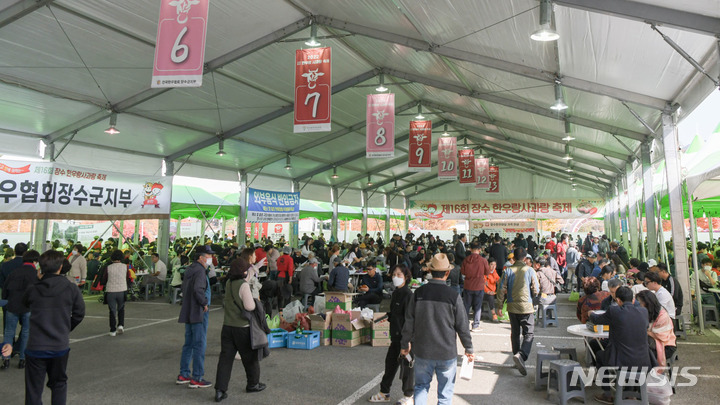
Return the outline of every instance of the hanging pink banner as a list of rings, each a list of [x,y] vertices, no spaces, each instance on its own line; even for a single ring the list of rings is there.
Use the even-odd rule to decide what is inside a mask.
[[[475,185],[476,180],[475,175],[475,166],[474,149],[463,149],[459,151],[458,163],[460,174],[459,181],[461,185],[469,186],[471,185]]]
[[[156,88],[181,87],[201,87],[204,64],[204,52],[208,18],[209,0],[162,0],[160,8],[160,14],[157,33],[151,87]]]
[[[410,132],[408,154],[408,172],[427,172],[431,171],[432,122],[428,119],[423,121],[410,121]]]
[[[495,166],[489,166],[489,178],[490,182],[489,187],[485,192],[498,193],[499,191],[499,180],[500,182],[499,173],[499,167]]]
[[[458,175],[457,162],[457,137],[440,137],[438,145],[438,180],[457,180]]]
[[[489,188],[490,184],[489,175],[489,158],[475,158],[475,170],[476,180],[475,189],[485,189]]]
[[[367,97],[366,122],[366,158],[390,158],[394,157],[394,149],[395,141],[394,137],[395,111],[395,99],[394,94],[369,94]]]
[[[331,130],[331,88],[332,84],[331,65],[331,48],[326,47],[322,48],[316,48],[296,50],[295,75],[294,122],[293,133],[315,132],[325,132]]]

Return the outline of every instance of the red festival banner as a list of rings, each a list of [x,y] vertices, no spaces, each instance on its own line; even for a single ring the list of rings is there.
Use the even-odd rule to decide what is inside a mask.
[[[438,180],[457,180],[458,171],[457,170],[457,137],[440,137],[438,145]]]
[[[432,124],[430,120],[422,121],[410,121],[410,132],[408,154],[408,172],[429,172],[431,169]]]
[[[331,85],[332,81],[331,68],[331,47],[296,50],[294,116],[293,133],[316,132],[331,131]]]
[[[476,158],[475,161],[476,182],[475,189],[485,189],[489,188],[490,184],[489,175],[489,158]]]
[[[395,140],[394,136],[395,112],[395,99],[394,94],[389,93],[387,94],[369,94],[367,97],[366,120],[366,158],[390,158],[394,157],[394,150]]]
[[[489,166],[489,188],[485,192],[494,193],[499,193],[499,180],[500,182],[499,173],[499,167],[495,166]]]
[[[151,87],[156,88],[181,87],[201,87],[204,67],[204,55],[209,5],[209,0],[162,0],[160,8],[160,14],[157,32]]]
[[[460,185],[475,185],[476,180],[475,177],[475,166],[474,149],[463,149],[459,151],[459,162],[458,164],[460,172],[460,176],[459,179]]]

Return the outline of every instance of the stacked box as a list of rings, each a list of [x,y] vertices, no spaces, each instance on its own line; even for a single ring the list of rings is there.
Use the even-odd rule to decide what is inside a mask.
[[[374,313],[374,319],[372,325],[371,337],[372,347],[385,347],[390,346],[391,340],[390,331],[389,314],[385,313]]]
[[[331,326],[332,312],[328,311],[326,313],[326,317],[324,320],[321,315],[315,314],[309,315],[310,322],[311,326],[311,330],[320,332],[320,346],[329,346],[331,343]]]
[[[335,310],[337,306],[346,311],[351,309],[352,305],[352,299],[353,295],[348,293],[338,292],[325,292],[325,309],[331,311]]]
[[[363,319],[362,320],[360,311],[352,311],[351,314],[333,314],[331,323],[332,331],[332,345],[344,347],[354,347],[361,344],[370,342],[371,336],[371,330]]]

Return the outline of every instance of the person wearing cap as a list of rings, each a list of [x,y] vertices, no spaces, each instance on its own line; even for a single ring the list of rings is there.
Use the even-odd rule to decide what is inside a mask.
[[[278,287],[280,290],[280,295],[278,298],[278,304],[279,308],[284,308],[286,304],[290,302],[292,298],[292,281],[295,268],[293,259],[291,255],[293,249],[289,246],[285,246],[283,249],[283,253],[277,260],[277,269],[278,273],[277,277]]]
[[[299,289],[301,294],[309,294],[313,296],[319,294],[321,291],[320,284],[320,278],[318,274],[318,266],[319,262],[316,258],[312,257],[305,264],[305,265],[300,272]]]
[[[185,340],[182,350],[180,366],[180,373],[177,378],[176,385],[189,384],[190,388],[210,388],[213,384],[203,379],[204,373],[205,351],[207,343],[207,333],[209,318],[209,308],[211,301],[210,283],[206,271],[212,264],[214,252],[208,244],[196,247],[196,260],[185,270],[182,286],[183,300],[178,322],[185,324]],[[192,360],[192,375],[189,367]]]
[[[337,255],[333,261],[334,268],[332,270],[329,275],[328,284],[328,290],[331,291],[345,292],[352,291],[353,287],[349,282],[350,275],[349,274],[349,269],[343,265],[343,259]]]
[[[539,294],[539,283],[535,271],[522,260],[516,260],[512,267],[507,269],[503,282],[503,290],[507,297],[507,310],[511,324],[511,340],[513,355],[513,360],[518,370],[524,377],[527,373],[524,362],[529,358],[534,337],[534,311],[533,298]],[[516,258],[528,257],[524,248],[516,248],[513,253]],[[520,335],[522,329],[522,342]]]
[[[365,274],[359,284],[359,291],[365,293],[358,297],[356,303],[357,306],[364,308],[371,304],[380,304],[383,297],[383,280],[381,275],[377,272],[375,260],[371,260],[367,263],[366,268],[367,274]]]
[[[415,376],[414,401],[416,405],[423,405],[427,403],[427,397],[433,375],[437,376],[438,385],[437,390],[438,404],[451,404],[453,395],[457,365],[457,336],[465,349],[465,355],[470,363],[474,360],[472,339],[468,325],[467,315],[460,295],[445,283],[453,267],[445,253],[438,253],[431,258],[428,268],[432,276],[428,283],[418,288],[408,305],[402,332],[401,346],[401,356],[408,355],[411,349],[415,355],[415,362],[414,366]]]
[[[580,260],[576,269],[577,279],[577,291],[579,292],[581,289],[583,284],[582,280],[587,277],[590,277],[592,274],[594,269],[597,256],[594,252],[591,251],[586,253],[584,258]]]

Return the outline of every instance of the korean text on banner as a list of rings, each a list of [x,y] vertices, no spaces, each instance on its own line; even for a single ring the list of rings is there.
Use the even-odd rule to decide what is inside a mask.
[[[0,219],[155,219],[166,218],[170,214],[171,200],[172,176],[142,176],[103,171],[49,162],[36,162],[2,161],[0,165],[0,204],[4,207],[0,212]]]
[[[475,189],[486,189],[490,187],[489,172],[489,158],[476,158],[475,161],[476,182]]]
[[[331,62],[331,48],[325,47],[300,50],[296,50],[294,114],[293,133],[316,132],[331,131],[331,85],[332,81]]]
[[[415,201],[411,200],[409,210],[412,219],[545,219],[565,219],[598,218],[604,215],[605,200],[601,198],[594,199],[574,199],[515,200],[505,200],[439,201],[435,200]]]
[[[261,190],[249,188],[247,218],[247,222],[265,223],[274,222],[291,222],[299,220],[299,215],[300,197],[299,192],[280,192]]]
[[[476,180],[475,177],[475,166],[474,149],[463,149],[459,151],[458,162],[460,174],[459,183],[464,186],[475,185]]]
[[[457,164],[457,137],[440,137],[438,145],[438,180],[457,180],[458,171]]]
[[[394,137],[395,121],[395,98],[393,93],[386,94],[369,94],[367,97],[366,120],[366,158],[390,158],[394,157],[394,151],[395,141]]]
[[[161,0],[160,14],[157,32],[151,87],[156,88],[181,87],[201,87],[204,67],[204,55],[209,5],[209,0]]]
[[[410,130],[408,156],[408,172],[429,172],[431,169],[431,156],[432,134],[432,124],[430,120],[422,121],[410,121]]]
[[[499,193],[499,184],[500,180],[499,173],[499,166],[490,166],[488,171],[489,175],[488,174],[489,180],[489,186],[485,192],[492,193]]]

